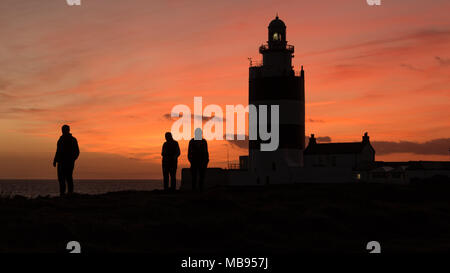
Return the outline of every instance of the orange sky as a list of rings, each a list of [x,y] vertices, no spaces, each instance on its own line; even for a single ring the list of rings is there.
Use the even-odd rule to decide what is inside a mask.
[[[193,96],[203,96],[203,104],[246,104],[248,100],[248,57],[259,60],[258,46],[267,40],[267,25],[277,12],[287,25],[287,38],[296,48],[294,63],[296,70],[303,64],[306,74],[306,133],[330,137],[332,141],[359,141],[363,132],[368,131],[376,149],[388,144],[400,147],[395,153],[387,152],[377,153],[376,160],[449,160],[450,134],[450,21],[448,0],[423,1],[411,0],[383,1],[380,7],[369,7],[365,0],[283,1],[204,0],[200,1],[82,0],[81,7],[68,7],[64,0],[46,1],[1,0],[0,9],[0,178],[54,178],[55,172],[51,165],[61,124],[69,123],[80,144],[81,155],[77,165],[76,178],[160,178],[160,151],[165,131],[169,131],[173,121],[165,117],[177,103],[193,107]],[[227,153],[232,161],[247,151],[224,141],[210,141],[211,166],[226,167]],[[186,141],[181,141],[181,167],[186,166]],[[398,146],[396,141],[408,141],[408,145]]]

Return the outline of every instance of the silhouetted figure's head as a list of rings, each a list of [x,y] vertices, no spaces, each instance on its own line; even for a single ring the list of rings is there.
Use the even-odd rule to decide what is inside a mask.
[[[165,136],[166,141],[170,141],[173,140],[173,136],[172,136],[171,132],[167,132],[166,131]]]
[[[202,140],[202,129],[200,128],[196,128],[194,134],[194,139],[197,140]]]
[[[70,126],[68,125],[63,125],[61,129],[62,130],[62,134],[65,135],[70,134]]]
[[[311,134],[311,136],[309,140],[309,145],[313,145],[317,143],[316,140],[315,135],[313,134]]]
[[[369,143],[370,141],[369,142],[369,137],[367,132],[365,132],[363,137],[362,138],[362,142],[365,143]]]

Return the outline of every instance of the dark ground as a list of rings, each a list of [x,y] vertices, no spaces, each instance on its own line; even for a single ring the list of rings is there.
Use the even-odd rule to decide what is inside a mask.
[[[28,199],[21,197],[0,199],[0,252],[66,252],[67,241],[80,241],[83,252],[131,252],[142,251],[160,253],[201,253],[218,254],[225,253],[242,254],[300,252],[367,253],[366,243],[373,240],[381,242],[382,253],[399,252],[421,252],[448,251],[450,247],[450,185],[418,185],[404,186],[373,184],[299,184],[293,185],[252,188],[216,188],[203,193],[179,192],[168,194],[160,191],[144,192],[118,192],[95,196],[78,195],[68,198],[46,198]]]

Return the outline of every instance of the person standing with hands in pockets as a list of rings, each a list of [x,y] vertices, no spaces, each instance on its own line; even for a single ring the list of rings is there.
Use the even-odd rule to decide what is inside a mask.
[[[163,144],[162,151],[161,156],[162,154],[162,165],[164,185],[164,189],[165,191],[169,190],[169,175],[170,177],[170,190],[175,192],[176,188],[176,180],[177,162],[180,155],[180,149],[177,141],[174,140],[170,132],[166,132],[165,135],[166,142]]]

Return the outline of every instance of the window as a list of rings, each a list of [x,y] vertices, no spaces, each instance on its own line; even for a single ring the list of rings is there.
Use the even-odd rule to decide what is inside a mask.
[[[274,33],[273,36],[273,40],[278,41],[276,40],[280,40],[281,37],[280,36],[278,33]]]

